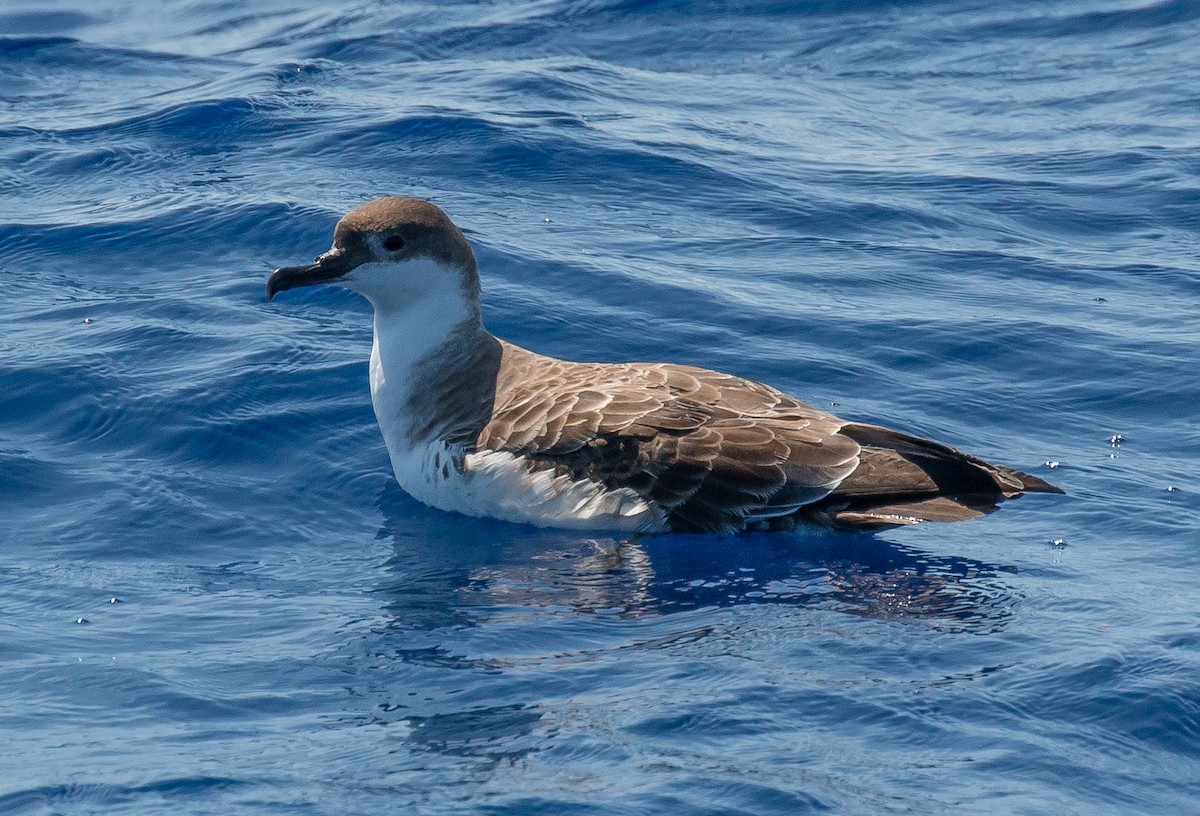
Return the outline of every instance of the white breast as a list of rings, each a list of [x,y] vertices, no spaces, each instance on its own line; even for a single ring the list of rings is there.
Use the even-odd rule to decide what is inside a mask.
[[[375,334],[370,366],[371,397],[398,483],[410,495],[431,506],[468,515],[552,527],[637,532],[662,531],[666,525],[661,511],[628,488],[610,490],[591,480],[578,480],[546,470],[531,470],[526,461],[512,454],[498,451],[464,452],[452,449],[443,440],[415,440],[403,409],[415,389],[423,387],[413,373],[419,359],[444,341],[448,330],[465,315],[453,299],[428,298],[412,305],[403,314],[382,313],[376,305]]]
[[[396,478],[402,488],[415,498],[433,507],[479,517],[485,517],[549,527],[630,532],[659,532],[666,528],[661,511],[628,488],[610,490],[592,480],[575,480],[548,470],[531,470],[522,458],[506,452],[482,451],[462,455],[439,442],[406,451],[389,450]]]

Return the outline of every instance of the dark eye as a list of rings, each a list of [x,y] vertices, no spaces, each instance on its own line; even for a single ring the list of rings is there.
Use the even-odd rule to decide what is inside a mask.
[[[384,250],[393,251],[397,251],[401,249],[405,246],[405,240],[401,237],[397,235],[393,235],[386,238],[383,243]]]

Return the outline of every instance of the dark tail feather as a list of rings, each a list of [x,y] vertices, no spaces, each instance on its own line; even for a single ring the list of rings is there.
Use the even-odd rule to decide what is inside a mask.
[[[804,514],[812,520],[842,527],[877,528],[931,521],[963,521],[993,512],[999,502],[1030,492],[1059,493],[1063,491],[1039,478],[1007,467],[992,464],[939,443],[877,426],[851,423],[840,430],[863,447],[859,467],[828,496],[805,509]]]
[[[996,466],[1016,478],[1022,483],[1024,491],[1029,492],[1034,492],[1058,494],[1064,494],[1065,491],[1045,481],[1038,477],[1019,471],[1007,468],[1003,468]]]

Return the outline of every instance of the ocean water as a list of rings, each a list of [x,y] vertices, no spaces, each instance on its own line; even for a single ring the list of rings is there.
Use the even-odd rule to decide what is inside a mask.
[[[1182,814],[1200,812],[1200,48],[1200,3],[1127,0],[764,3],[508,0],[483,3],[34,2],[0,9],[0,695],[0,814],[937,814]],[[265,301],[265,275],[323,252],[340,213],[388,192],[432,198],[465,229],[480,258],[489,328],[540,352],[586,360],[670,359],[759,378],[838,414],[921,433],[1056,482],[1067,496],[1028,496],[979,521],[877,533],[613,538],[470,519],[424,508],[397,488],[368,400],[369,307],[347,291],[315,287]]]

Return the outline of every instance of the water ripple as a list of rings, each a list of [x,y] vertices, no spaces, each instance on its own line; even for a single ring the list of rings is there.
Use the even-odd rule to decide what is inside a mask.
[[[389,5],[169,4],[0,12],[0,264],[7,298],[0,348],[0,564],[4,633],[0,810],[117,812],[728,813],[1185,812],[1200,796],[1196,566],[1200,488],[1197,159],[1197,6],[1183,1],[1038,4],[564,0]],[[577,359],[671,359],[762,379],[845,416],[920,432],[1063,484],[1067,497],[1026,497],[973,524],[913,528],[877,535],[616,538],[537,530],[432,511],[396,487],[366,392],[370,307],[346,291],[313,287],[266,302],[265,275],[324,251],[339,213],[383,192],[432,197],[464,227],[480,258],[488,327],[516,343]]]

